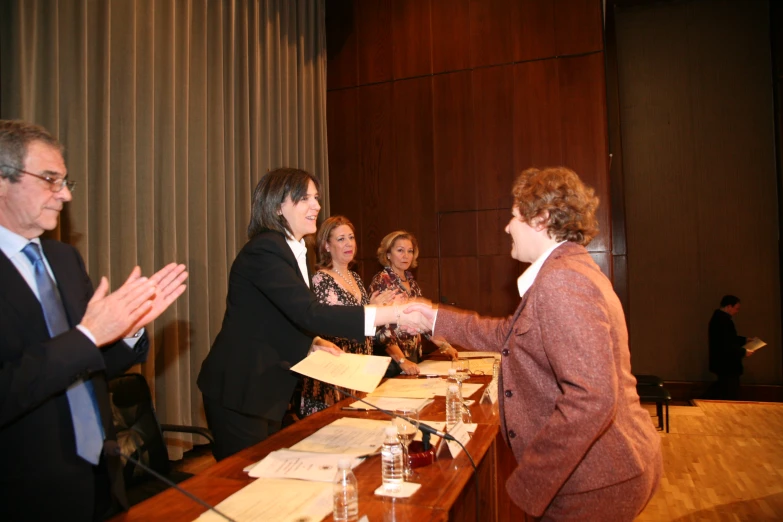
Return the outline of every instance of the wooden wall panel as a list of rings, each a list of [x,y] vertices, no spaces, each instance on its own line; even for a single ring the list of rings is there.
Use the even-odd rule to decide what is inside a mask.
[[[529,0],[522,2],[514,2],[512,14],[513,24],[512,28],[514,49],[514,60],[518,62],[556,56],[555,39],[554,2],[550,0]]]
[[[393,39],[393,74],[395,79],[408,78],[432,73],[432,54],[430,50],[432,46],[432,41],[429,2],[418,0],[396,0],[393,5],[392,33]]]
[[[392,83],[382,83],[373,85],[358,88],[358,105],[359,178],[354,182],[361,186],[363,197],[360,203],[362,210],[362,228],[360,235],[359,251],[363,259],[373,258],[380,241],[386,233],[390,232],[395,223],[400,204],[388,194],[395,194],[394,163],[391,115],[392,107]]]
[[[470,211],[466,212],[460,212],[444,213],[440,215],[440,222],[439,226],[440,238],[439,249],[438,256],[443,257],[476,256],[477,252],[478,239],[477,234],[477,217],[476,212]]]
[[[473,70],[473,103],[474,133],[473,137],[474,157],[474,170],[476,178],[481,181],[477,184],[477,206],[484,209],[508,206],[510,189],[513,179],[512,123],[513,105],[513,66],[499,66]]]
[[[477,299],[481,291],[478,275],[479,271],[478,266],[479,262],[477,257],[445,257],[440,259],[440,270],[441,298],[449,304],[453,303],[458,307],[471,310],[477,307]]]
[[[603,50],[603,0],[554,0],[555,10],[555,29],[556,55],[560,56],[586,53]]]
[[[512,62],[513,56],[513,47],[511,5],[508,0],[471,0],[469,5],[470,27],[470,64],[473,68],[492,65],[505,64]]]
[[[511,240],[505,229],[511,217],[511,197],[509,194],[509,202],[507,208],[496,210],[481,211],[477,213],[477,223],[478,237],[477,250],[478,255],[483,256],[504,255],[510,257],[511,245]]]
[[[438,258],[423,258],[419,257],[418,266],[414,271],[416,280],[422,291],[423,296],[437,303],[440,294],[439,281]]]
[[[502,255],[479,257],[479,287],[478,302],[475,310],[482,315],[501,317],[512,314],[519,304],[520,299],[516,282],[521,272],[522,264],[511,258],[507,253]]]
[[[329,155],[330,214],[343,214],[351,220],[358,231],[362,231],[362,192],[361,185],[355,181],[360,178],[357,111],[357,88],[327,92],[327,135],[336,139],[330,140]]]
[[[432,51],[433,72],[437,73],[467,69],[470,62],[470,31],[469,0],[430,0],[431,11]]]
[[[564,58],[560,60],[560,97],[562,109],[564,164],[575,170],[584,181],[593,187],[601,202],[597,213],[601,233],[587,246],[590,251],[611,251],[610,199],[608,173],[608,156],[604,67],[603,54],[597,53],[578,57]]]
[[[441,211],[456,210],[471,210],[477,208],[476,190],[477,180],[474,171],[472,139],[473,140],[472,96],[471,75],[469,71],[452,73],[433,76],[433,111],[434,171],[436,182],[437,209]]]
[[[361,85],[392,80],[393,59],[392,52],[392,17],[391,0],[362,0],[356,2],[356,23],[358,38],[358,71],[359,81]]]
[[[420,255],[424,257],[437,257],[437,219],[434,209],[436,199],[435,194],[435,178],[433,174],[432,103],[432,78],[428,76],[420,78],[394,82],[393,91],[393,109],[392,118],[393,124],[395,169],[393,179],[386,182],[391,189],[386,195],[395,210],[389,213],[389,230],[381,230],[384,234],[400,228],[406,229],[416,235],[419,241]]]
[[[563,163],[563,143],[562,138],[560,96],[558,69],[559,60],[550,59],[523,63],[514,65],[514,116],[513,120],[514,132],[514,172],[515,176],[523,170],[532,166],[536,167],[557,166]]]
[[[357,27],[355,17],[354,0],[329,0],[325,18],[327,46],[327,90],[354,86],[358,85],[358,74]]]

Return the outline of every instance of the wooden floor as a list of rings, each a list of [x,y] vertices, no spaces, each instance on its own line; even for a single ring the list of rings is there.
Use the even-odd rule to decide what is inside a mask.
[[[637,520],[646,522],[669,521],[752,521],[783,520],[783,404],[706,401],[696,401],[694,406],[671,406],[670,411],[670,434],[661,433],[665,473],[657,493]]]
[[[670,433],[661,433],[665,473],[658,491],[643,513],[637,518],[637,522],[692,521],[783,521],[783,403],[737,403],[713,401],[696,401],[694,406],[671,406],[670,411]],[[177,465],[178,469],[194,473],[202,471],[215,462],[210,453],[198,449],[195,456],[188,457]]]

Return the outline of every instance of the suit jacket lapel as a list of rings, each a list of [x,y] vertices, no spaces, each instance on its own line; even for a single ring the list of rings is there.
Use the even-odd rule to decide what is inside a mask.
[[[35,324],[30,326],[48,333],[48,330],[41,305],[33,291],[12,262],[0,251],[0,298],[6,300],[10,308],[18,312],[20,320],[28,321],[34,318]]]

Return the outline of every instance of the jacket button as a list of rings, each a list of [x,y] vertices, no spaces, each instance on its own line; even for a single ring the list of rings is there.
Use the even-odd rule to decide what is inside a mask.
[[[516,437],[516,435],[515,431],[511,430],[508,433],[509,438],[512,439]]]
[[[502,355],[504,356],[508,356],[509,354],[509,350],[507,349],[503,349],[502,351]]]
[[[506,390],[505,392],[505,396],[509,398],[512,397],[513,393],[511,390]]]

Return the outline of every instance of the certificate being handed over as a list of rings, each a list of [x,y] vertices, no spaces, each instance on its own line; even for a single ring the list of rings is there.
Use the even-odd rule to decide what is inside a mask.
[[[390,357],[373,356],[360,354],[351,354],[347,353],[337,356],[320,350],[312,352],[309,356],[291,368],[293,371],[314,379],[337,386],[369,393],[376,389],[390,362]]]

